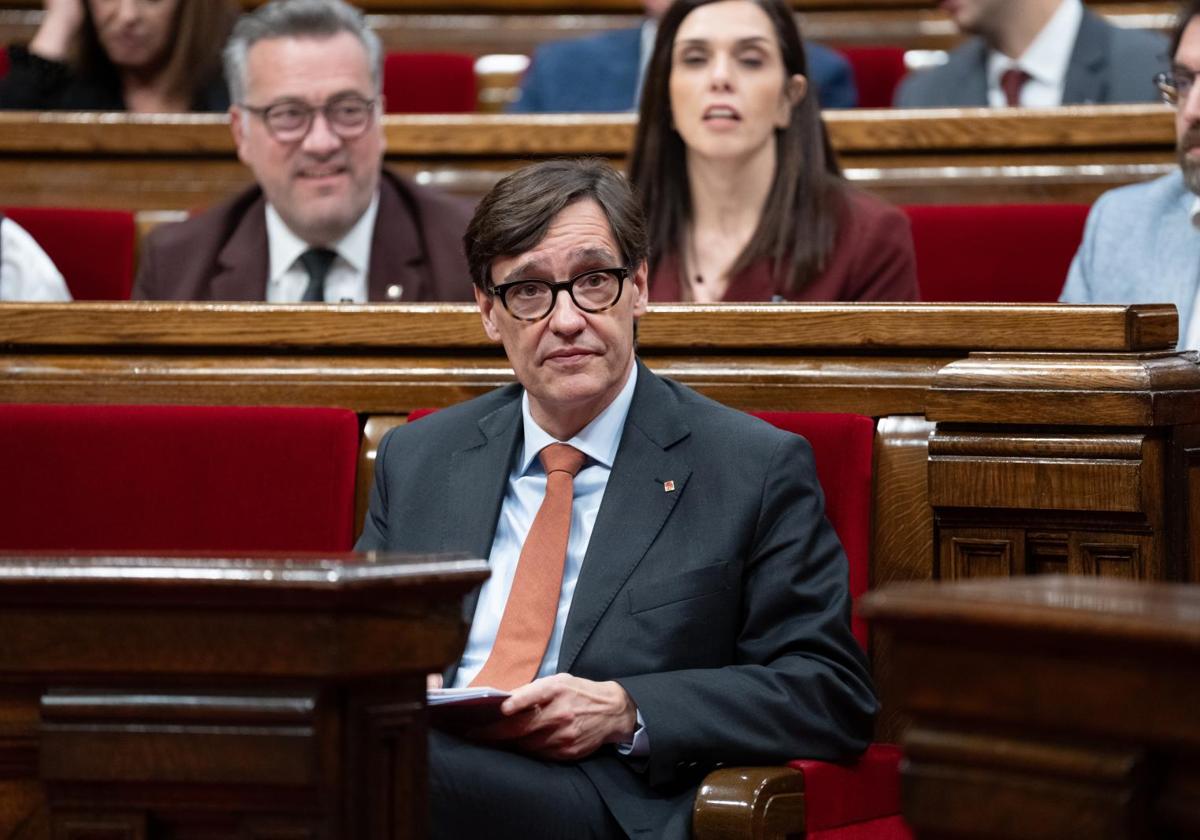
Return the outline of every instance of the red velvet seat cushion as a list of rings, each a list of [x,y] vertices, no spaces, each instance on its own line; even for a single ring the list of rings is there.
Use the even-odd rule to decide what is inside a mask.
[[[0,405],[0,549],[67,550],[343,551],[352,548],[358,430],[357,416],[349,410],[316,408],[36,405]]]
[[[134,214],[128,211],[33,207],[9,207],[0,209],[28,232],[50,257],[64,277],[73,298],[77,300],[129,300],[135,268],[137,234]]]
[[[905,59],[905,48],[893,46],[846,46],[837,48],[847,59],[853,69],[859,107],[884,108],[891,107],[896,89],[906,72]]]
[[[921,300],[961,302],[1056,302],[1080,242],[1089,209],[1088,205],[1028,205],[934,206],[908,206],[903,208],[911,220]]]
[[[387,113],[470,113],[476,110],[477,99],[474,57],[468,54],[437,52],[391,52],[385,58],[383,87]]]
[[[900,798],[898,765],[902,754],[898,746],[887,744],[872,744],[857,762],[847,766],[819,761],[801,760],[790,762],[789,766],[804,773],[806,827],[811,832],[897,815],[900,810]]]

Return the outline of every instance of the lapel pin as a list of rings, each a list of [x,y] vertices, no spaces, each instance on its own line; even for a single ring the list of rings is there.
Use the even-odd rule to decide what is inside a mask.
[[[672,480],[668,480],[663,483],[663,488],[665,492],[673,492],[675,489],[675,482]]]

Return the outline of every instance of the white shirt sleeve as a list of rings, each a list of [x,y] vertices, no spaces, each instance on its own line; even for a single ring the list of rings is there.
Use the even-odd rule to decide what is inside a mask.
[[[0,220],[0,301],[68,301],[72,299],[64,279],[47,254],[27,232],[10,219]]]

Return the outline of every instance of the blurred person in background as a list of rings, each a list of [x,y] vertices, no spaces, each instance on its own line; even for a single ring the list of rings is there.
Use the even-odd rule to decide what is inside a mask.
[[[916,300],[917,292],[914,247],[907,218],[897,208],[853,187],[841,177],[809,82],[805,51],[790,7],[782,0],[676,0],[662,19],[647,76],[629,175],[647,216],[650,239],[650,301],[845,300]]]
[[[240,10],[235,0],[45,0],[44,20],[29,45],[9,47],[11,70],[0,83],[0,108],[30,110],[95,110],[145,113],[225,110],[230,105],[220,66],[220,51]]]
[[[522,80],[520,97],[509,109],[514,112],[532,113],[575,112],[618,112],[636,110],[659,23],[671,0],[643,0],[645,20],[640,27],[604,32],[584,37],[550,42],[538,48]],[[822,107],[849,108],[858,104],[853,71],[845,57],[826,47],[809,42],[805,46],[809,63],[809,77]]]
[[[50,258],[29,233],[14,222],[0,214],[0,301],[70,301],[71,297],[63,277]]]
[[[156,300],[239,300],[290,303],[471,300],[472,295],[461,238],[473,210],[469,202],[423,187],[382,167],[386,143],[382,120],[382,46],[361,11],[340,0],[274,0],[240,18],[224,55],[232,102],[230,126],[240,159],[254,173],[255,185],[183,222],[158,227],[144,241],[132,298]]]
[[[894,102],[899,107],[1046,107],[1072,104],[1152,102],[1158,95],[1151,79],[1165,68],[1166,40],[1158,33],[1118,28],[1084,7],[1081,0],[941,0],[940,5],[963,33],[975,36],[951,52],[945,64],[912,74],[900,84]]]

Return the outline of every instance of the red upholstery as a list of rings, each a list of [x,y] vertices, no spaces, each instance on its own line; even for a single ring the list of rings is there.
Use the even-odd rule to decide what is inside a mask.
[[[10,66],[10,62],[7,47],[0,47],[0,80],[6,76]]]
[[[914,834],[902,817],[897,815],[848,825],[832,829],[806,832],[805,837],[809,840],[912,840]]]
[[[64,277],[75,300],[129,300],[134,274],[137,236],[134,215],[128,211],[32,207],[4,207],[3,212],[28,231],[50,257]]]
[[[853,70],[858,96],[858,107],[884,108],[891,107],[896,88],[906,72],[904,48],[891,46],[847,46],[837,48],[848,60]]]
[[[476,110],[477,99],[474,57],[468,54],[431,52],[427,53],[391,52],[385,58],[383,87],[387,113],[468,113]]]
[[[1080,243],[1089,207],[1085,205],[1030,205],[930,206],[909,206],[904,208],[912,225],[921,300],[926,301],[988,302],[1053,302],[1058,299],[1073,257]]]
[[[73,550],[345,551],[352,548],[358,430],[357,416],[349,410],[312,408],[39,405],[0,405],[0,461],[5,479],[0,483],[0,549]]]
[[[897,769],[901,755],[899,747],[888,744],[873,744],[856,764],[850,767],[818,761],[802,760],[792,762],[788,765],[804,773],[806,798],[806,825],[810,832],[888,817],[899,813],[900,803]]]

